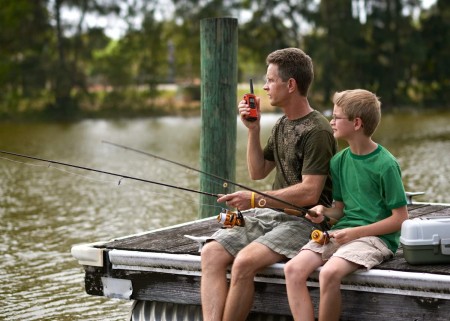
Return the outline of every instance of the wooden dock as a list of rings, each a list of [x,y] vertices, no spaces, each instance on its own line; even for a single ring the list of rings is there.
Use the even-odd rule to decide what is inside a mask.
[[[136,301],[136,310],[131,320],[159,320],[162,313],[184,313],[193,317],[182,320],[201,320],[200,284],[201,270],[199,250],[199,243],[185,236],[203,237],[210,235],[221,226],[214,217],[122,238],[93,244],[76,245],[72,249],[72,254],[85,268],[85,289],[88,294]],[[410,265],[405,261],[401,247],[394,258],[367,272],[358,271],[345,278],[341,287],[343,298],[343,311],[341,320],[448,320],[450,313],[450,264],[418,265]],[[255,297],[251,315],[247,320],[291,320],[286,293],[283,269],[284,263],[277,263],[260,272],[255,279]],[[423,217],[450,217],[450,204],[435,204],[416,203],[408,205],[410,218]],[[309,284],[310,292],[317,311],[319,298],[318,269],[310,278]]]

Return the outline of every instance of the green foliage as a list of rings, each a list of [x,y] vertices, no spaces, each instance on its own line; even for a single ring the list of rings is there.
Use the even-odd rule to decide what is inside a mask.
[[[90,72],[90,76],[93,80],[92,86],[100,85],[103,86],[109,86],[113,89],[119,89],[131,85],[133,77],[133,57],[127,47],[126,39],[122,42],[112,41],[103,49],[95,50],[93,53],[93,59],[94,63]]]
[[[174,12],[166,11],[167,5],[155,1],[75,0],[4,0],[0,12],[0,114],[4,117],[16,117],[27,112],[45,111],[68,117],[108,110],[107,115],[143,112],[153,113],[174,111],[166,104],[179,105],[175,97],[161,93],[157,86],[173,82],[183,88],[198,88],[200,77],[200,21],[205,18],[232,16],[239,18],[239,40],[238,57],[239,79],[245,83],[252,77],[257,84],[265,73],[265,58],[272,50],[293,46],[300,47],[312,57],[315,65],[315,79],[311,93],[311,98],[316,108],[331,106],[330,96],[336,91],[352,88],[366,88],[376,92],[381,98],[384,107],[412,106],[448,106],[450,99],[450,1],[438,0],[431,9],[423,10],[419,0],[372,0],[368,1],[346,0],[262,0],[228,1],[172,0]],[[102,28],[89,26],[86,19],[89,14],[101,17],[119,19],[127,24],[127,30],[120,39],[109,39]],[[62,12],[69,8],[79,13],[78,21],[69,23],[63,19]],[[186,107],[191,101],[184,100]]]
[[[0,103],[5,103],[8,97],[14,97],[21,96],[27,98],[31,98],[35,96],[39,96],[40,92],[45,86],[48,79],[49,57],[48,43],[50,42],[50,34],[51,30],[47,20],[49,19],[43,1],[11,0],[3,1],[0,13],[0,88],[4,94],[0,96]]]
[[[421,18],[422,29],[420,34],[422,39],[422,48],[424,48],[425,55],[418,66],[417,71],[418,81],[420,85],[418,89],[420,93],[421,98],[426,104],[438,106],[443,104],[450,106],[450,47],[449,43],[450,35],[450,1],[438,0],[435,8],[428,12],[423,14]]]

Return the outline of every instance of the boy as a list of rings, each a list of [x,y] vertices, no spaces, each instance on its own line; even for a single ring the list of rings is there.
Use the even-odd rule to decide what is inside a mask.
[[[285,265],[285,274],[289,304],[295,320],[314,320],[314,309],[306,283],[308,276],[318,267],[323,265],[319,275],[320,291],[319,320],[339,320],[341,309],[341,301],[340,284],[343,277],[362,267],[369,269],[393,256],[398,247],[401,225],[408,217],[407,204],[399,166],[395,158],[383,147],[372,140],[372,136],[381,119],[380,102],[374,94],[366,90],[356,89],[336,93],[333,98],[334,108],[331,123],[335,138],[345,140],[350,145],[334,156],[330,162],[333,185],[334,206],[330,208],[319,205],[311,209],[319,215],[315,217],[307,216],[312,222],[319,223],[325,216],[339,220],[329,232],[329,242],[324,245],[311,241],[304,246],[298,255]]]

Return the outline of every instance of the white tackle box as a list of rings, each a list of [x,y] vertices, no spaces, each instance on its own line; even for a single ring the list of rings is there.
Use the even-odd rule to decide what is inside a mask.
[[[400,242],[403,248],[404,256],[407,262],[411,264],[441,264],[450,263],[450,217],[426,217],[424,218],[415,218],[404,221],[401,228],[401,233]]]

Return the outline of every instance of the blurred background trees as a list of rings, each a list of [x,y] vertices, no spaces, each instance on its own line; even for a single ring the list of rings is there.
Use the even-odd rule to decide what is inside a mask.
[[[330,98],[335,91],[353,88],[366,88],[375,92],[381,97],[384,107],[445,108],[450,104],[450,1],[437,0],[425,8],[424,1],[416,0],[206,0],[168,0],[164,1],[122,0],[3,0],[0,13],[0,116],[44,114],[69,118],[79,115],[94,115],[100,111],[102,115],[151,115],[173,111],[175,103],[165,91],[168,85],[176,85],[175,95],[184,96],[187,107],[190,99],[197,100],[200,69],[200,19],[215,17],[236,17],[239,21],[239,79],[245,83],[250,77],[261,83],[265,72],[265,58],[270,51],[291,46],[300,47],[313,58],[316,73],[311,99],[316,108],[330,107]],[[113,25],[103,29],[95,20],[111,21]],[[111,37],[111,28],[121,26],[118,33]]]

